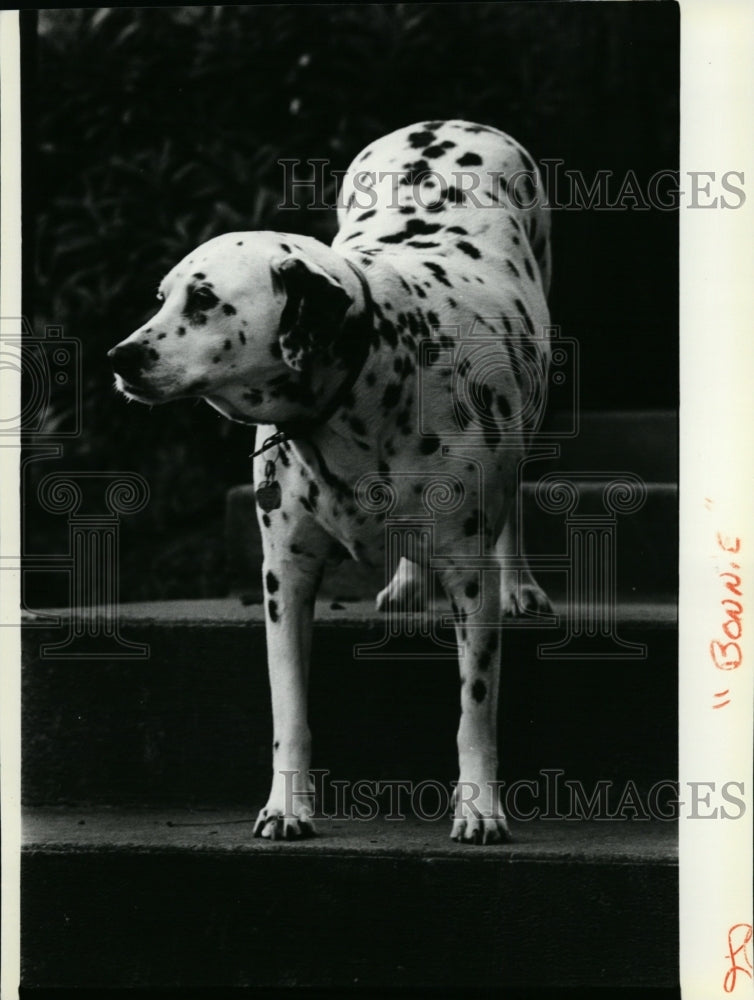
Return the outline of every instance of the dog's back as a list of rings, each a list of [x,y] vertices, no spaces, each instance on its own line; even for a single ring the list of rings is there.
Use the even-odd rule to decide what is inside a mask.
[[[332,245],[344,251],[379,252],[425,250],[467,259],[483,269],[490,255],[496,263],[510,261],[515,270],[526,276],[532,269],[546,297],[550,285],[549,212],[537,168],[525,150],[514,139],[491,127],[456,120],[421,123],[405,127],[375,141],[355,158],[344,177],[338,212],[340,229]]]

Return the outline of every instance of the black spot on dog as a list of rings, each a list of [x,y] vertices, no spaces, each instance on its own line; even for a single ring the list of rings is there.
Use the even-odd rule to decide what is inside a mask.
[[[412,240],[407,243],[407,246],[423,249],[440,247],[442,244],[435,242]]]
[[[429,146],[422,151],[422,156],[429,158],[436,158],[442,156],[446,151],[445,144],[438,144],[436,145]]]
[[[226,339],[223,346],[226,351],[230,350],[232,346],[231,341],[227,339]]]
[[[460,226],[451,226],[447,228],[447,232],[455,233],[461,235],[468,235],[468,231],[464,227]]]
[[[241,344],[244,345],[246,344],[246,338],[244,333],[241,329],[238,332],[238,337]]]
[[[534,281],[535,277],[533,269],[530,261],[527,256],[524,260],[524,264],[526,272],[530,280]]]
[[[520,277],[520,273],[517,268],[515,264],[510,260],[506,260],[506,263],[509,269],[516,277]]]
[[[366,428],[362,420],[354,416],[349,419],[349,425],[354,432],[359,435],[364,436],[366,435]]]
[[[302,496],[298,498],[301,504],[308,513],[313,513],[313,509],[311,504],[306,497]]]
[[[380,237],[380,241],[389,244],[402,242],[414,236],[430,235],[439,231],[443,227],[439,224],[431,224],[426,222],[422,219],[411,219],[407,221],[405,229],[397,233],[382,237]]]
[[[447,192],[446,199],[450,204],[465,204],[465,197],[464,193],[453,185],[449,185]]]
[[[467,537],[477,534],[479,527],[479,514],[478,510],[474,510],[469,518],[467,518],[463,525],[464,533]]]
[[[227,315],[235,315],[237,311],[234,306],[228,303],[224,303],[222,307],[223,312]]]
[[[159,358],[159,354],[154,348],[150,348],[148,352],[149,357],[153,359],[154,360],[158,360]]]
[[[399,211],[402,214],[415,214],[416,211],[415,207],[406,205],[400,208]]]
[[[411,163],[407,163],[402,166],[406,172],[400,180],[400,184],[412,186],[421,183],[427,176],[430,170],[429,166],[426,161],[421,159]]]
[[[414,285],[414,289],[417,295],[421,298],[426,298],[426,292],[418,285]]]
[[[243,246],[243,241],[239,241],[235,244],[238,246]]]
[[[466,584],[465,591],[466,596],[471,599],[475,598],[479,592],[479,586],[477,580],[471,580]]]
[[[518,299],[514,300],[517,309],[522,316],[525,324],[529,333],[533,335],[534,333],[534,327],[530,316],[523,303]]]
[[[167,334],[163,332],[159,334],[158,333],[157,339],[160,340],[165,339],[167,335]]]
[[[477,154],[473,152],[467,152],[457,159],[457,164],[463,166],[482,165],[482,158]]]
[[[428,455],[437,451],[440,446],[440,440],[438,436],[433,434],[429,434],[422,437],[419,445],[419,449],[422,454]]]
[[[295,555],[299,555],[303,553],[303,549],[299,545],[295,543],[291,543],[290,548],[291,553]]]
[[[427,319],[430,324],[435,327],[440,325],[439,319],[437,315],[432,309],[427,312]]]
[[[364,221],[376,214],[376,209],[371,209],[364,212],[357,217],[356,221]]]
[[[268,514],[264,513],[262,516],[262,521],[265,527],[269,528],[271,524],[271,520]]]
[[[320,492],[319,487],[315,481],[311,481],[309,485],[308,499],[312,509],[316,507]]]
[[[458,249],[459,249],[473,259],[479,259],[481,256],[481,252],[473,245],[465,241],[459,241],[456,245]]]
[[[408,140],[412,148],[417,149],[427,145],[435,140],[434,132],[428,130],[426,131],[409,133]]]
[[[281,249],[287,253],[291,253],[292,251],[291,246],[286,243],[282,243],[281,241]]]
[[[243,392],[242,397],[253,406],[260,405],[263,401],[264,397],[261,391],[257,389],[251,389]]]
[[[181,326],[179,326],[176,331],[178,336],[185,336],[186,332],[186,331],[185,327]]]
[[[279,617],[278,610],[277,602],[273,600],[269,600],[267,605],[269,617],[272,623],[276,623]]]
[[[477,679],[472,686],[472,696],[476,702],[481,703],[485,699],[487,692],[486,684],[481,679]]]
[[[383,320],[379,326],[378,331],[383,340],[390,346],[394,348],[397,346],[398,338],[397,332],[393,324],[386,320]]]
[[[405,436],[409,436],[413,430],[411,422],[410,400],[409,402],[408,400],[406,408],[399,413],[396,418],[396,424],[397,426]]]
[[[201,272],[197,272],[193,274],[193,277],[199,280],[201,280],[205,279],[206,275]]]
[[[448,287],[452,287],[451,282],[448,280],[446,271],[440,264],[430,261],[425,261],[423,265],[429,269],[437,280]]]
[[[266,590],[271,594],[275,593],[279,588],[279,580],[272,571],[268,571],[265,578]]]
[[[478,670],[484,671],[488,671],[492,657],[492,651],[489,649],[485,649],[480,654],[477,663]]]
[[[385,389],[382,400],[382,405],[385,410],[391,410],[395,408],[399,402],[402,391],[402,385],[399,383],[389,383]]]
[[[502,417],[506,420],[510,418],[511,414],[510,404],[504,394],[499,394],[497,397],[497,405]]]

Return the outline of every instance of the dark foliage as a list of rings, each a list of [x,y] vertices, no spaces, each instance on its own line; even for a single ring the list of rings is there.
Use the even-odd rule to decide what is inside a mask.
[[[226,230],[262,228],[304,232],[329,241],[336,227],[333,211],[280,209],[283,158],[325,158],[334,170],[344,169],[363,145],[394,128],[422,119],[460,117],[496,125],[515,135],[536,157],[560,157],[573,170],[635,170],[640,178],[677,165],[677,20],[673,4],[460,4],[374,4],[50,10],[39,13],[36,64],[26,69],[36,80],[35,127],[25,149],[33,218],[26,218],[26,239],[35,246],[36,276],[26,307],[38,329],[55,322],[83,344],[83,434],[66,445],[62,460],[31,463],[27,490],[50,469],[135,469],[149,481],[152,497],[146,510],[123,521],[122,596],[127,599],[220,593],[224,590],[222,512],[226,487],[249,478],[252,436],[201,404],[179,403],[153,410],[116,397],[105,353],[154,310],[154,290],[162,275],[193,246]],[[567,336],[578,336],[588,362],[583,374],[585,405],[635,405],[637,376],[643,374],[639,405],[672,405],[675,399],[675,219],[662,213],[580,213],[557,216],[553,312]],[[65,526],[29,507],[27,527],[38,551],[65,550]],[[53,393],[47,426],[63,427],[70,416]],[[599,346],[607,331],[619,346],[608,368]],[[636,360],[651,348],[655,362],[648,374]],[[65,594],[37,589],[36,600],[65,600]],[[612,371],[625,372],[617,388]]]

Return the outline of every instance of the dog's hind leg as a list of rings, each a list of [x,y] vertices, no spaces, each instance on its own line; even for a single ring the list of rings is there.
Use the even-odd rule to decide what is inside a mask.
[[[456,635],[458,643],[461,691],[461,716],[457,736],[459,767],[459,778],[454,797],[454,815],[451,836],[454,840],[479,844],[496,843],[509,837],[506,819],[500,805],[497,778],[497,722],[500,663],[500,583],[498,570],[465,570],[457,567],[443,573],[442,581],[456,617]]]
[[[511,506],[495,548],[501,567],[501,613],[503,617],[519,616],[531,612],[541,614],[552,613],[552,606],[545,592],[535,580],[527,562],[523,544],[523,537],[519,535],[519,526],[517,505],[514,501]],[[517,566],[512,564],[513,559],[522,564]]]
[[[387,586],[377,595],[376,602],[377,610],[388,612],[421,612],[426,608],[427,593],[426,571],[414,561],[402,556],[395,573]]]

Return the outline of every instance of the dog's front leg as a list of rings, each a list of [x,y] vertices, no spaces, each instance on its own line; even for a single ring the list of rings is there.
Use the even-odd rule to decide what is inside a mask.
[[[280,511],[275,511],[267,518],[268,524],[262,526],[264,558],[263,571],[264,580],[267,652],[273,716],[273,779],[268,801],[259,814],[254,829],[255,836],[292,839],[313,835],[314,794],[309,772],[311,739],[307,716],[308,680],[314,603],[324,564],[328,541],[316,523],[307,524],[305,533],[285,530]]]
[[[497,721],[500,660],[500,580],[498,571],[464,571],[459,569],[446,574],[443,583],[456,615],[456,635],[458,643],[461,690],[461,715],[457,737],[459,764],[459,778],[454,797],[454,815],[451,838],[468,843],[487,844],[508,839],[509,834],[505,816],[500,805],[497,778]]]

